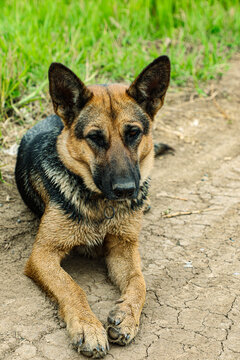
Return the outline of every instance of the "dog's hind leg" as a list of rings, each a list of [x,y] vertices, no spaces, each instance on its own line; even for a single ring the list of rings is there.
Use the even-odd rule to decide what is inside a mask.
[[[108,333],[109,341],[123,345],[130,343],[137,333],[139,326],[140,317],[145,298],[146,288],[140,265],[140,257],[138,249],[138,240],[129,241],[123,238],[116,236],[109,235],[106,239],[106,260],[109,272],[111,278],[121,290],[121,297],[117,302],[117,304],[113,310],[109,312],[107,329]]]
[[[25,274],[31,278],[36,282],[59,303],[60,316],[65,320],[71,339],[73,343],[79,352],[89,357],[100,358],[106,355],[108,348],[107,334],[101,323],[95,316],[89,306],[85,293],[61,267],[60,262],[68,251],[72,248],[73,244],[71,239],[72,229],[67,229],[66,223],[64,223],[64,217],[56,210],[50,210],[44,214],[40,226],[34,246],[30,257],[25,268]]]

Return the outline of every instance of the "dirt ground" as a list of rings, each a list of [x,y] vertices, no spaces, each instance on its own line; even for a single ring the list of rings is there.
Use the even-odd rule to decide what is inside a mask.
[[[145,216],[140,244],[143,271],[147,286],[147,297],[141,320],[141,328],[135,340],[128,347],[112,346],[105,360],[144,360],[240,360],[240,253],[239,249],[240,219],[240,124],[239,120],[240,92],[240,56],[236,56],[229,70],[220,82],[209,83],[209,97],[197,98],[190,91],[170,92],[155,124],[155,139],[169,144],[175,148],[175,155],[168,154],[156,160],[152,176],[151,198],[152,210]],[[15,157],[1,152],[0,156],[3,164],[2,170],[6,183],[0,185],[0,245],[1,256],[0,269],[0,359],[11,360],[66,360],[85,359],[71,348],[66,330],[59,321],[56,308],[34,283],[23,275],[23,267],[29,255],[39,223],[22,202],[14,184],[13,174]],[[107,278],[106,269],[103,260],[88,260],[74,253],[64,261],[64,267],[86,292],[92,309],[103,323],[118,296],[118,291]]]

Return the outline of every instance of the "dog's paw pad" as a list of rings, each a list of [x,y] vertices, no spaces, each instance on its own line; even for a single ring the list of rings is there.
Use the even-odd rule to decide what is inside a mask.
[[[119,331],[113,328],[114,327],[109,327],[108,330],[108,337],[112,340],[116,340],[119,336]]]
[[[133,332],[131,333],[133,334],[123,332],[123,329],[121,328],[117,329],[110,326],[109,328],[108,326],[108,337],[110,342],[120,344],[118,345],[123,345],[123,346],[128,344],[131,342],[135,335],[135,331]]]
[[[107,330],[108,337],[110,342],[119,344],[120,345],[126,345],[130,343],[137,333],[138,329],[138,325],[136,324],[135,320],[131,314],[132,313],[126,312],[121,310],[117,307],[109,313],[108,319]]]

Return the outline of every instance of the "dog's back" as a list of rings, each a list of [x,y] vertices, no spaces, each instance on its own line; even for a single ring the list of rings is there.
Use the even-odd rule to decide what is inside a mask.
[[[16,181],[18,189],[25,203],[37,216],[41,217],[44,211],[44,200],[40,197],[36,188],[37,184],[36,179],[37,177],[41,178],[43,161],[46,161],[49,156],[53,156],[55,152],[57,136],[61,133],[63,126],[61,119],[58,116],[54,115],[46,118],[45,120],[41,121],[28,131],[27,132],[22,139],[18,152],[15,174]]]

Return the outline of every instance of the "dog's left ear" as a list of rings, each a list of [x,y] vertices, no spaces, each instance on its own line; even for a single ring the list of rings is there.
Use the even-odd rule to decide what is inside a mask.
[[[152,118],[162,106],[164,102],[164,98],[169,84],[170,78],[170,59],[166,56],[161,56],[155,60],[145,68],[130,86],[127,91],[127,94],[131,96],[149,115]]]

